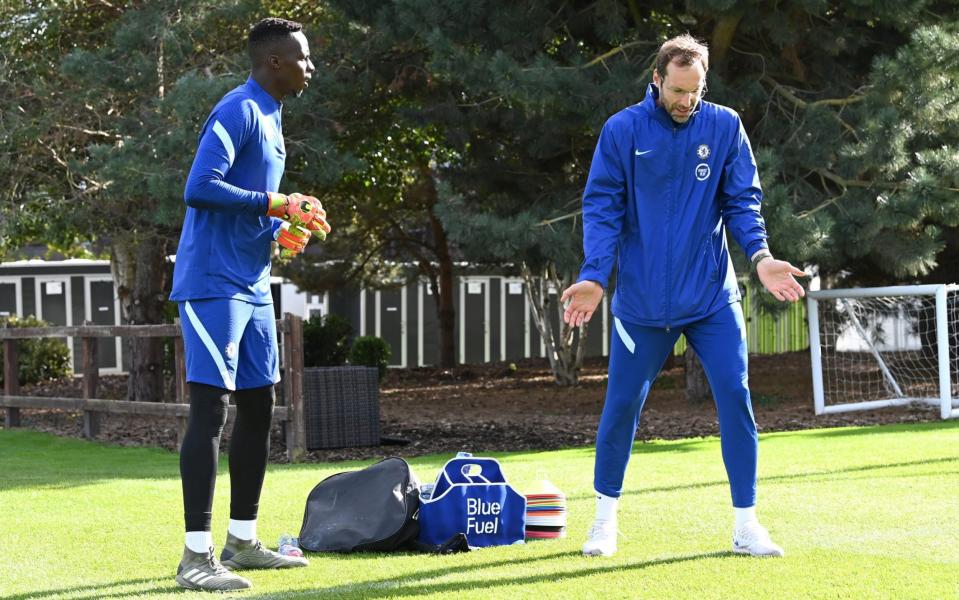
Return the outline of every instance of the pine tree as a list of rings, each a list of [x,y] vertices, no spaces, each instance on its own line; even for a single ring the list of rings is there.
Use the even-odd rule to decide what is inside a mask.
[[[914,0],[904,3],[698,0],[678,10],[673,2],[469,2],[412,0],[399,4],[370,1],[332,2],[347,24],[335,50],[333,94],[352,101],[351,112],[340,109],[335,125],[344,129],[339,148],[360,156],[367,169],[352,197],[371,256],[412,257],[422,266],[436,259],[411,248],[432,249],[431,231],[406,188],[426,183],[430,190],[429,222],[439,216],[450,254],[477,263],[571,274],[580,256],[577,210],[597,133],[607,116],[642,98],[656,48],[667,38],[686,30],[709,42],[712,51],[708,98],[740,112],[757,154],[766,195],[764,210],[775,253],[796,263],[814,265],[827,283],[913,280],[932,275],[945,240],[955,238],[955,96],[955,17],[945,2]],[[411,140],[430,140],[419,154]],[[342,95],[343,84],[358,93]]]
[[[606,117],[643,98],[654,51],[665,38],[688,31],[711,44],[708,100],[729,106],[741,114],[759,162],[772,249],[779,257],[815,267],[827,286],[952,280],[959,265],[959,91],[959,19],[950,1],[691,0],[685,3],[625,0],[565,1],[410,0],[400,3],[335,0],[322,4],[186,1],[165,0],[131,8],[99,4],[12,2],[0,8],[7,35],[0,38],[6,72],[0,83],[3,147],[0,168],[10,183],[1,196],[3,252],[30,238],[67,248],[93,237],[106,244],[135,243],[146,253],[126,264],[156,264],[145,256],[164,254],[179,222],[182,183],[199,124],[214,101],[247,74],[242,49],[248,24],[270,12],[305,22],[320,69],[300,106],[285,114],[284,129],[290,151],[285,189],[315,192],[327,202],[336,232],[311,261],[335,266],[318,272],[308,260],[290,265],[304,281],[334,282],[336,273],[382,282],[410,276],[395,267],[408,262],[434,282],[444,333],[444,363],[452,362],[452,282],[455,260],[571,275],[581,255],[578,207],[597,134]],[[155,300],[156,283],[130,294],[142,302]],[[129,289],[154,278],[119,275]],[[115,255],[135,257],[133,249],[116,247]]]
[[[284,125],[302,133],[304,150],[288,171],[289,185],[317,193],[327,208],[334,232],[321,247],[317,246],[281,270],[302,288],[320,290],[343,285],[387,286],[403,284],[423,276],[430,281],[440,323],[440,363],[446,367],[455,364],[453,284],[455,251],[447,239],[445,227],[436,214],[438,166],[454,159],[445,147],[437,143],[436,131],[416,108],[437,92],[423,75],[416,56],[412,56],[393,32],[367,27],[343,13],[329,11],[312,23],[306,34],[316,36],[318,70],[311,86],[314,110],[298,114]],[[363,6],[331,2],[346,13]]]
[[[16,152],[7,156],[3,168],[13,177],[4,194],[3,251],[12,254],[20,244],[41,242],[68,253],[106,253],[110,258],[124,322],[131,324],[162,323],[169,286],[167,256],[174,252],[184,211],[183,186],[200,125],[217,99],[245,77],[245,34],[254,13],[249,6],[220,7],[215,2],[166,0],[133,7],[69,2],[5,4],[4,19],[11,27],[0,43],[11,72],[4,93],[5,134],[13,141]],[[163,400],[163,340],[151,338],[126,339],[131,363],[129,397],[141,400]]]

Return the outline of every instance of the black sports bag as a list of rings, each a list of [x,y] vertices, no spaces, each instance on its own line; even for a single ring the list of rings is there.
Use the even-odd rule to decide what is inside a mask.
[[[308,496],[303,522],[299,536],[299,544],[304,550],[330,552],[391,551],[406,547],[417,537],[419,530],[417,515],[419,508],[419,482],[404,459],[391,457],[359,471],[335,474],[318,483]]]

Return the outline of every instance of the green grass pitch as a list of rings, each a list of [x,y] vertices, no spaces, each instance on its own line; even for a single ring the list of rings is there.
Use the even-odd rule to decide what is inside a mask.
[[[591,448],[497,455],[509,480],[521,491],[543,472],[568,495],[568,538],[441,557],[415,554],[312,555],[309,568],[276,572],[246,572],[255,588],[235,595],[250,598],[723,598],[959,598],[959,422],[822,430],[764,435],[760,445],[759,517],[786,551],[784,559],[754,559],[729,552],[732,514],[717,438],[637,444],[629,468],[620,513],[620,552],[611,559],[581,557],[579,550],[593,512]],[[20,430],[0,430],[0,599],[186,598],[206,595],[177,589],[172,577],[183,545],[178,456],[161,450],[120,448]],[[365,466],[367,462],[270,466],[263,494],[259,524],[260,538],[273,547],[281,532],[298,533],[306,496],[316,482],[333,473]],[[228,517],[229,480],[225,460],[221,465],[214,512],[214,541],[222,544]],[[431,479],[448,456],[430,456],[410,461],[420,478]]]

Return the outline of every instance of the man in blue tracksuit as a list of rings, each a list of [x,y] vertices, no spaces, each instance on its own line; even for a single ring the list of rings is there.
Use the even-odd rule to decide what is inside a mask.
[[[182,588],[223,591],[249,588],[251,582],[227,569],[304,567],[308,561],[267,550],[257,539],[256,528],[259,499],[269,453],[269,439],[275,383],[279,381],[277,343],[270,286],[272,243],[297,254],[305,249],[310,230],[330,232],[321,205],[314,197],[276,193],[285,168],[286,152],[282,132],[282,99],[303,92],[314,69],[301,24],[273,18],[260,21],[249,31],[248,46],[253,70],[245,83],[226,94],[214,108],[200,132],[199,145],[185,188],[186,214],[176,258],[171,299],[179,304],[190,399],[189,421],[179,455],[186,531],[185,546],[175,579]],[[211,533],[211,512],[221,436],[231,395],[236,403],[236,415],[229,452],[231,494],[229,527],[220,560],[214,554]],[[289,227],[293,218],[304,224],[306,229]]]
[[[618,261],[616,292],[611,305],[615,323],[610,350],[608,389],[597,436],[594,484],[597,495],[597,514],[582,551],[588,555],[612,555],[616,550],[616,511],[640,413],[651,385],[681,333],[701,359],[715,397],[720,426],[722,454],[729,480],[735,516],[733,551],[746,554],[782,557],[783,551],[757,521],[755,513],[758,437],[748,390],[745,330],[738,286],[726,242],[727,230],[745,251],[766,289],[781,301],[796,301],[805,293],[793,277],[805,274],[790,263],[772,258],[760,209],[762,194],[753,155],[741,121],[733,110],[703,101],[709,50],[687,34],[665,42],[657,54],[653,79],[642,102],[617,113],[606,122],[596,148],[583,198],[584,260],[577,283],[565,290],[560,300],[567,304],[564,320],[578,326],[589,319],[600,303],[614,264]]]

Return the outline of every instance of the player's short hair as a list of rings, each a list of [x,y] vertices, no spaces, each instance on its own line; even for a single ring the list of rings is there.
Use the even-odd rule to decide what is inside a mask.
[[[704,71],[708,71],[709,63],[709,51],[707,45],[688,34],[684,34],[668,40],[661,45],[655,60],[655,68],[660,77],[665,77],[667,66],[675,60],[678,66],[684,67],[692,65],[695,61],[699,60],[703,67]]]
[[[255,61],[258,55],[275,41],[286,37],[296,32],[302,31],[303,27],[300,23],[280,18],[270,17],[261,20],[252,26],[248,35],[248,52],[251,58]]]

